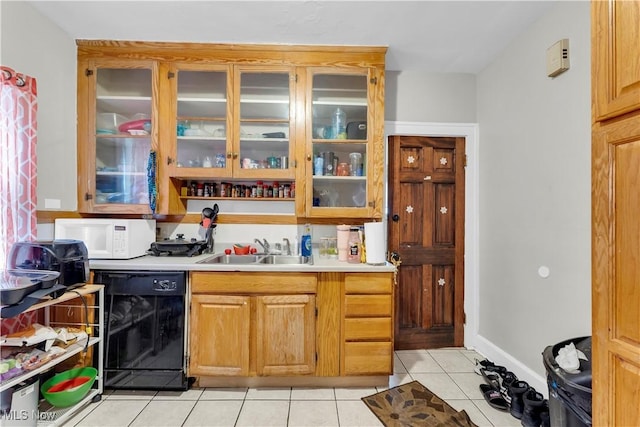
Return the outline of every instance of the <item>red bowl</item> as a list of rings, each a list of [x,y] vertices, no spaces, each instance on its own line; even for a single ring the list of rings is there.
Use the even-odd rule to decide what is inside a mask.
[[[250,245],[244,246],[234,245],[233,247],[235,255],[245,255],[249,254],[251,247]]]

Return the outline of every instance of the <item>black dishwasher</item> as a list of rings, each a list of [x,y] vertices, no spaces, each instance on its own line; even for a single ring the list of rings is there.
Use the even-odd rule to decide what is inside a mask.
[[[105,311],[104,388],[119,389],[187,390],[188,386],[186,375],[185,313],[186,285],[186,273],[171,271],[106,271],[96,270],[93,283],[105,285]]]

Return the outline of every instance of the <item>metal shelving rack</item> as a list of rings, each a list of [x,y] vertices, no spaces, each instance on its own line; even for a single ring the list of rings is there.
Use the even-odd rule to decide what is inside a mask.
[[[44,321],[45,325],[90,327],[91,333],[88,339],[88,343],[84,340],[69,346],[65,353],[36,368],[16,377],[0,382],[0,391],[4,391],[28,379],[52,369],[57,365],[91,347],[98,350],[96,359],[98,374],[94,384],[86,396],[78,403],[72,406],[64,408],[53,407],[43,399],[39,401],[37,420],[37,426],[58,426],[63,424],[87,404],[100,399],[103,392],[103,339],[102,335],[104,330],[104,286],[89,284],[65,292],[58,298],[45,300],[30,307],[26,312],[44,309]],[[84,310],[84,304],[73,305],[65,304],[77,298],[96,293],[98,297],[97,303],[91,305],[87,304],[87,313],[93,311],[95,321],[90,323],[85,317],[85,323],[74,323],[52,320],[50,310],[52,306],[73,308]]]

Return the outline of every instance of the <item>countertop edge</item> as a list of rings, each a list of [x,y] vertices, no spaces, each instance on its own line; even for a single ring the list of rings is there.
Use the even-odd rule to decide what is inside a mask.
[[[395,272],[395,266],[387,262],[380,265],[354,264],[331,259],[318,258],[314,253],[313,264],[278,265],[266,264],[241,264],[231,265],[198,263],[217,254],[205,254],[192,257],[176,257],[162,256],[158,257],[149,255],[127,260],[91,259],[89,263],[91,270],[121,270],[180,271],[261,272],[383,272]]]

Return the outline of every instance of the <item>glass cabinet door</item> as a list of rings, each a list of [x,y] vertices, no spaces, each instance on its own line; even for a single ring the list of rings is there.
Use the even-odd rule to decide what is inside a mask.
[[[88,168],[94,175],[88,186],[89,192],[94,191],[93,196],[87,195],[86,199],[91,199],[91,212],[149,212],[149,193],[148,166],[152,144],[152,98],[153,70],[149,64],[141,64],[141,68],[94,67],[95,119],[89,131],[95,142],[95,151],[90,150],[89,155],[95,156],[87,160],[93,167]]]
[[[371,181],[367,174],[370,155],[370,136],[367,131],[371,115],[368,96],[368,75],[361,71],[357,74],[335,70],[330,72],[315,71],[311,76],[311,136],[312,155],[307,166],[307,175],[310,179],[312,192],[307,195],[307,215],[312,216],[367,216],[368,204]]]
[[[229,176],[231,168],[231,150],[227,148],[227,112],[228,96],[227,91],[228,73],[226,68],[216,69],[181,69],[177,71],[177,100],[175,133],[176,137],[175,170],[171,175],[180,176],[198,177]]]
[[[294,154],[293,145],[291,141],[293,108],[291,101],[292,85],[294,80],[290,69],[269,69],[256,71],[253,67],[251,71],[239,67],[235,75],[238,86],[239,100],[235,107],[239,126],[235,131],[233,160],[234,164],[234,176],[252,178],[294,178],[294,173],[292,158]]]

